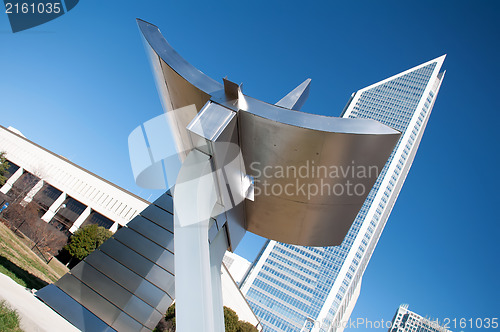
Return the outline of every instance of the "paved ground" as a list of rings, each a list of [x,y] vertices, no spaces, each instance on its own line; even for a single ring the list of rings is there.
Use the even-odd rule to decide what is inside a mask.
[[[0,273],[0,299],[5,300],[12,308],[17,310],[21,319],[21,328],[26,332],[81,332],[49,307],[35,297],[32,293],[21,286],[8,277]]]

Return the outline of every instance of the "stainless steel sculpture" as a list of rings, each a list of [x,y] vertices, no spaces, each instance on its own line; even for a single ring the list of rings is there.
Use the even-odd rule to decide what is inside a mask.
[[[221,84],[211,79],[184,60],[165,40],[156,26],[137,20],[152,64],[159,92],[182,166],[172,189],[174,205],[165,209],[157,202],[153,205],[171,213],[169,227],[163,226],[165,215],[147,216],[142,213],[146,219],[133,220],[128,227],[120,230],[106,243],[55,284],[41,290],[39,296],[80,328],[87,330],[84,319],[74,319],[75,314],[65,312],[65,302],[80,303],[86,316],[91,311],[104,325],[95,331],[111,328],[123,331],[155,328],[155,321],[174,297],[170,281],[168,290],[159,286],[164,281],[151,276],[164,275],[169,278],[174,275],[171,256],[175,256],[175,290],[178,331],[224,331],[224,326],[220,288],[220,266],[225,249],[234,250],[247,230],[267,238],[292,244],[312,246],[333,246],[341,243],[378,176],[361,176],[349,171],[342,171],[343,176],[298,176],[295,183],[302,188],[334,188],[352,181],[351,185],[363,187],[365,191],[350,195],[346,193],[323,195],[302,190],[290,191],[290,177],[269,175],[269,170],[299,170],[302,166],[321,171],[383,168],[401,133],[373,120],[334,118],[299,112],[309,93],[310,80],[307,80],[274,105],[244,95],[240,86],[226,79]],[[132,286],[108,269],[106,273],[100,262],[105,260],[118,270],[126,267],[148,283],[143,289],[139,280]],[[147,181],[142,168],[134,171],[138,182]],[[165,293],[151,301],[151,290],[159,288]],[[282,188],[278,191],[262,194],[265,189],[263,179],[269,188]],[[149,151],[151,164],[162,162]],[[175,255],[170,241],[172,229],[175,240]],[[126,260],[121,250],[131,251]],[[137,263],[129,257],[137,254]],[[139,263],[145,259],[149,264]],[[170,197],[166,194],[160,200]]]
[[[251,170],[262,173],[264,167],[285,166],[294,166],[298,168],[306,161],[314,161],[317,167],[334,165],[348,167],[355,161],[356,166],[368,168],[376,165],[381,170],[401,133],[374,120],[360,119],[336,118],[298,112],[309,92],[309,79],[275,105],[269,104],[244,95],[237,84],[224,80],[224,85],[213,80],[185,61],[165,40],[156,26],[138,19],[139,27],[146,41],[165,112],[171,112],[194,103],[199,114],[194,118],[183,118],[177,113],[173,113],[177,129],[177,141],[182,151],[190,151],[204,144],[211,146],[218,142],[228,142],[240,147],[243,155],[244,168],[238,170],[242,174]],[[292,197],[285,195],[257,196],[254,201],[245,200],[239,218],[241,227],[264,237],[292,244],[314,246],[328,246],[340,244],[368,194],[368,189],[364,195],[355,196],[317,197],[311,200],[299,194]],[[372,187],[376,177],[359,179],[366,188]],[[216,149],[209,154],[214,155],[214,163],[221,163]],[[221,197],[221,203],[225,206],[232,206],[226,197]],[[218,178],[219,188],[226,188],[225,180]],[[272,179],[271,185],[279,183],[279,179]],[[212,135],[213,128],[218,129],[217,136]],[[338,179],[332,178],[330,184],[334,185]],[[204,133],[197,131],[195,127],[204,129]],[[239,187],[244,187],[243,178]],[[215,168],[222,169],[220,164]]]

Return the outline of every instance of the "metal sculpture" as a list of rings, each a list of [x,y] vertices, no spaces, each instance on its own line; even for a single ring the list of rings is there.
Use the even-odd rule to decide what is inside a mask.
[[[166,194],[152,205],[174,214],[142,215],[130,222],[129,226],[120,230],[106,243],[55,284],[43,289],[38,293],[41,298],[80,328],[87,330],[84,319],[73,318],[93,314],[102,324],[93,323],[93,331],[111,328],[123,331],[154,328],[155,320],[175,296],[171,285],[160,287],[161,280],[152,276],[175,276],[176,322],[178,331],[224,331],[220,277],[222,257],[226,249],[234,250],[247,230],[267,238],[292,244],[310,246],[333,246],[341,243],[365,200],[378,175],[361,177],[342,170],[343,176],[308,176],[297,178],[297,186],[332,188],[352,180],[352,186],[360,186],[366,189],[355,194],[315,195],[303,190],[290,192],[290,177],[272,176],[261,177],[271,170],[298,170],[303,166],[331,172],[355,167],[367,169],[383,167],[400,136],[399,132],[373,120],[336,118],[298,112],[309,95],[310,80],[307,80],[274,105],[244,95],[240,86],[224,78],[222,84],[211,79],[184,60],[165,40],[156,26],[141,20],[137,20],[149,54],[159,93],[168,121],[169,131],[173,136],[180,168],[174,172],[175,181],[164,179],[161,163],[175,167],[161,155],[155,154],[152,145],[162,143],[150,138],[148,146],[141,130],[134,131],[129,142],[132,157],[136,154],[150,158],[149,163],[132,163],[137,182],[152,185],[157,180],[173,191],[173,204],[170,196]],[[139,280],[132,286],[100,263],[106,260],[120,272],[125,267],[144,279],[147,287],[143,289]],[[69,302],[83,305],[78,315],[66,311]],[[269,188],[282,188],[279,192],[264,193],[264,181]],[[153,289],[161,289],[164,294],[151,301]],[[172,229],[175,242],[175,256],[170,240],[161,239],[163,235],[171,239]],[[126,258],[122,251],[131,252]],[[137,265],[131,257],[137,257]]]

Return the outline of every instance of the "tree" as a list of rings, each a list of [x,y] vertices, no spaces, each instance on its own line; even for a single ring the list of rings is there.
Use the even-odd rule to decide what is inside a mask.
[[[94,224],[85,226],[77,230],[70,238],[70,242],[64,247],[69,253],[73,257],[79,260],[82,260],[96,249],[109,238],[111,237],[113,233],[105,228]]]
[[[250,323],[239,320],[238,316],[235,311],[225,306],[224,307],[224,312],[225,332],[258,332],[257,328]],[[176,328],[175,321],[175,302],[168,309],[165,315],[155,328],[153,332],[175,332]]]
[[[168,309],[164,317],[162,318],[153,331],[154,332],[175,332],[176,330],[175,317],[175,303],[168,308]]]
[[[257,328],[250,323],[245,321],[241,321],[241,319],[238,323],[237,332],[258,332]]]
[[[33,248],[32,249],[36,247],[43,254],[47,253],[54,255],[62,248],[67,241],[67,236],[60,232],[58,229],[42,220],[39,217],[38,207],[36,203],[31,202],[24,205],[20,204],[13,205],[11,208],[7,209],[5,215],[8,226],[15,231],[19,231],[33,241]]]
[[[10,166],[5,157],[5,152],[0,152],[0,186],[2,186],[5,182],[7,180],[6,176],[5,176],[8,171],[8,169]]]
[[[38,210],[35,204],[28,204],[24,206],[20,204],[16,204],[11,206],[5,210],[5,217],[8,222],[8,224],[13,230],[17,230],[21,228],[26,223],[30,224],[31,223],[38,219]]]
[[[238,326],[239,318],[235,311],[225,306],[224,305],[223,311],[224,309],[224,319],[225,331],[228,332],[237,332]]]
[[[67,241],[67,236],[52,225],[47,223],[39,218],[36,219],[27,223],[27,227],[21,231],[32,240],[34,244],[32,250],[36,247],[43,253],[47,253],[54,256],[63,248]],[[30,203],[31,205],[35,203]]]
[[[10,203],[9,208],[19,203],[23,205],[30,202],[33,197],[28,197],[29,192],[33,189],[36,184],[43,178],[42,176],[43,172],[39,169],[35,169],[32,173],[28,172],[24,172],[19,179],[14,182],[12,187],[7,194],[11,198],[9,199]]]
[[[175,303],[168,308],[166,314],[165,313],[165,318],[168,322],[169,320],[173,322],[173,325],[172,325],[174,332],[175,330]]]

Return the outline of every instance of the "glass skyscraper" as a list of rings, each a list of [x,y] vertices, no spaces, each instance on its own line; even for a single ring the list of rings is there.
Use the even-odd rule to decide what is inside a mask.
[[[415,331],[422,332],[452,332],[443,326],[446,325],[441,323],[437,320],[433,320],[429,318],[423,317],[413,312],[408,309],[408,303],[400,305],[393,318],[388,332],[411,332]]]
[[[363,274],[410,168],[417,150],[445,73],[440,71],[445,55],[430,61],[358,91],[352,95],[342,114],[343,118],[367,118],[376,120],[402,132],[400,139],[374,185],[342,244],[335,247],[304,247],[269,241],[253,266],[241,288],[255,313],[261,320],[265,332],[284,331],[342,331],[351,314],[358,297]]]

